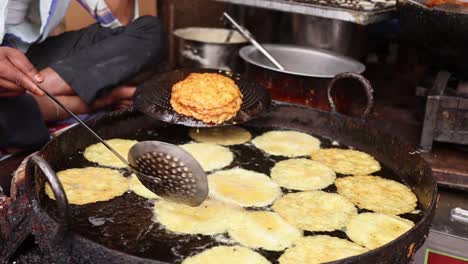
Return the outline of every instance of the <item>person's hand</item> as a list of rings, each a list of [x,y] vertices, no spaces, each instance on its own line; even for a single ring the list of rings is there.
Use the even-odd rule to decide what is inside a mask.
[[[11,97],[18,96],[26,91],[39,96],[45,95],[35,84],[35,82],[39,83],[44,80],[38,71],[21,51],[7,47],[0,47],[0,97]]]

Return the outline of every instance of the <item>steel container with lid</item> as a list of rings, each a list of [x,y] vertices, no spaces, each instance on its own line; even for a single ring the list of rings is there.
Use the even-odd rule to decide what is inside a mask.
[[[174,34],[179,40],[178,62],[178,66],[184,68],[204,68],[228,70],[239,70],[239,66],[243,64],[238,56],[239,49],[246,45],[247,41],[238,32],[220,28],[189,27],[175,30]],[[228,36],[231,32],[232,34],[228,41]]]
[[[242,58],[247,64],[246,73],[249,77],[254,79],[268,89],[273,99],[306,105],[325,110],[330,110],[326,89],[329,83],[335,75],[345,72],[361,73],[365,71],[365,66],[361,63],[351,58],[327,51],[297,46],[270,44],[265,44],[264,47],[269,52],[287,69],[279,70],[272,64],[253,46],[247,46],[241,49],[239,53]],[[338,110],[341,112],[348,113],[352,102],[356,95],[360,93],[360,89],[354,88],[355,82],[339,82],[333,96],[337,102]]]

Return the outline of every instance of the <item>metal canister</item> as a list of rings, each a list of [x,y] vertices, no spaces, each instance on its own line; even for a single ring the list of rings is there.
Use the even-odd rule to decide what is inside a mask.
[[[317,49],[321,49],[330,51],[357,59],[363,58],[367,52],[366,48],[366,32],[364,26],[349,22],[336,19],[331,19],[313,16],[294,14],[290,14],[291,27],[290,32],[291,41],[283,40],[286,43],[290,42],[296,45],[306,46]]]
[[[211,68],[227,70],[240,71],[243,64],[238,54],[240,48],[246,45],[247,40],[241,36],[238,32],[220,28],[189,27],[175,30],[174,34],[179,40],[178,66],[184,68]],[[232,34],[230,38],[227,36],[231,33]]]

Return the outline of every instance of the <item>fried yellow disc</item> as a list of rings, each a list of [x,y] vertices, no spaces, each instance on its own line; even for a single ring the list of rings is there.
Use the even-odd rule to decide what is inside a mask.
[[[275,183],[267,175],[239,168],[235,168],[229,170],[219,171],[208,176],[208,181],[210,194],[217,199],[227,203],[244,207],[261,207],[269,205],[275,201],[282,193],[281,188]]]
[[[122,175],[119,171],[111,169],[90,167],[90,168],[69,169],[56,173],[65,191],[69,203],[80,205],[110,200],[127,192],[129,188],[129,180]],[[50,198],[55,199],[50,186],[47,184],[45,189],[46,193]]]
[[[322,163],[326,165],[338,173],[349,175],[366,175],[371,174],[381,169],[380,163],[370,155],[366,153],[354,150],[346,149],[341,149],[332,148],[328,149],[324,149],[314,150],[312,153],[311,158]]]
[[[264,257],[258,253],[250,249],[238,246],[217,246],[204,251],[194,256],[188,258],[183,261],[182,264],[246,264],[270,264],[270,262]]]
[[[271,171],[271,178],[281,186],[288,189],[301,190],[317,190],[325,188],[332,184],[335,181],[336,175],[334,171],[321,163],[308,159],[292,159],[281,161],[275,164]]]
[[[252,143],[258,148],[264,151],[269,154],[273,155],[291,157],[305,156],[310,154],[314,150],[319,149],[320,145],[320,141],[316,138],[305,133],[298,132],[294,131],[272,131],[262,134],[264,135],[259,136],[252,140]]]
[[[171,102],[175,101],[184,106],[199,109],[207,109],[207,110],[219,108],[224,106],[236,99],[242,97],[242,93],[236,83],[231,78],[215,73],[192,73],[185,79],[173,85],[171,97]]]
[[[134,174],[133,174],[130,179],[129,187],[131,191],[140,196],[149,199],[157,199],[160,197],[158,196],[146,188]]]
[[[337,179],[335,183],[338,193],[346,197],[358,207],[380,213],[397,215],[414,211],[417,205],[417,197],[407,186],[392,180],[382,178],[378,176],[352,176],[348,177]]]
[[[84,152],[84,157],[88,160],[96,163],[102,166],[112,167],[117,168],[124,168],[126,165],[111,152],[101,143],[97,143],[86,148]],[[132,146],[139,142],[134,140],[118,139],[111,139],[105,141],[123,157],[127,159],[128,153]]]
[[[176,112],[187,116],[191,116],[206,123],[211,123],[220,124],[227,120],[228,120],[235,116],[241,107],[242,99],[238,98],[231,103],[223,107],[214,109],[196,109],[198,108],[184,106],[174,101],[170,101],[172,102],[172,106]]]
[[[223,168],[231,164],[234,158],[233,154],[228,148],[220,146],[215,144],[205,143],[191,143],[189,144],[181,145],[181,147],[192,155],[200,164],[205,171],[210,171]]]
[[[368,250],[355,243],[342,239],[325,235],[321,235],[317,236],[310,236],[301,238],[294,242],[294,246],[286,250],[284,254],[279,259],[279,264],[293,264],[304,263],[311,264],[326,263],[365,253]]]
[[[341,195],[333,193],[328,193],[321,191],[311,191],[307,192],[290,193],[277,200],[272,208],[288,222],[298,228],[310,231],[333,231],[345,227],[351,218],[353,216],[357,215],[357,210],[351,202]]]
[[[193,207],[182,204],[174,203],[163,200],[158,200],[155,205],[154,209],[156,220],[169,230],[176,233],[212,235],[226,232],[230,223],[236,221],[239,216],[242,209],[228,206],[218,201],[208,199],[201,205],[197,207]]]
[[[231,126],[227,127],[205,128],[194,128],[190,130],[189,134],[192,139],[198,142],[207,143],[217,144],[226,146],[242,144],[248,142],[252,137],[251,133],[247,130],[240,127]]]
[[[192,73],[185,79],[173,85],[170,102],[174,110],[179,113],[187,116],[191,116],[206,123],[215,123],[219,124],[234,117],[241,107],[242,101],[242,94],[239,88],[233,80],[229,77],[214,73]]]
[[[362,213],[352,218],[346,228],[346,234],[351,240],[371,250],[384,245],[396,239],[411,229],[414,225],[414,223],[406,219],[400,218],[401,217],[375,213]]]
[[[287,248],[296,240],[302,236],[302,231],[289,224],[276,213],[265,211],[245,211],[240,221],[233,222],[229,229],[229,233],[230,237],[242,245],[251,248],[260,248],[272,251],[281,251]]]

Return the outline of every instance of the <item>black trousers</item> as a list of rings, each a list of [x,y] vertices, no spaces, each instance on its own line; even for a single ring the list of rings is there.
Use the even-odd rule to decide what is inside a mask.
[[[30,48],[26,54],[33,64],[39,69],[50,67],[56,71],[74,90],[85,102],[90,103],[94,100],[103,92],[132,78],[145,67],[158,65],[165,59],[167,52],[167,36],[159,20],[155,17],[145,16],[137,19],[127,26],[114,29],[104,28],[97,24],[78,31],[68,32],[58,36],[49,38],[45,41]],[[18,97],[0,99],[0,148],[38,148],[48,141],[49,135],[36,101],[28,93]]]

